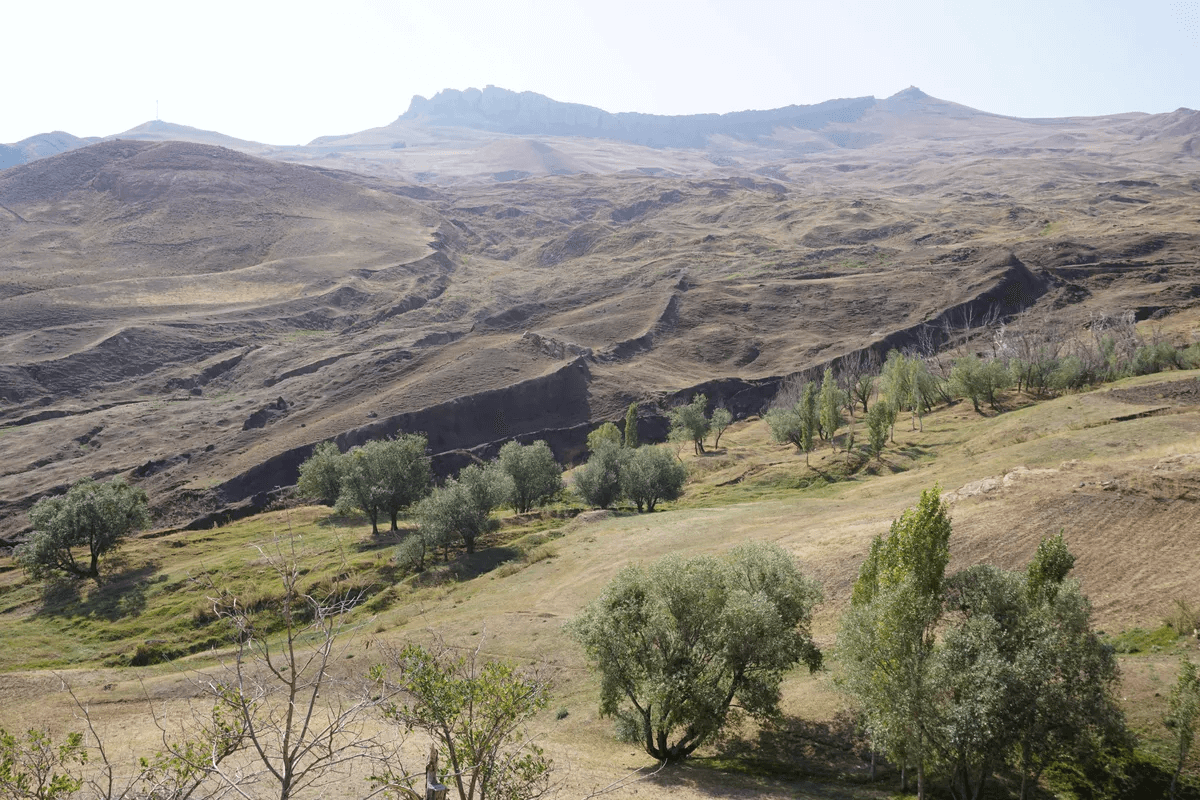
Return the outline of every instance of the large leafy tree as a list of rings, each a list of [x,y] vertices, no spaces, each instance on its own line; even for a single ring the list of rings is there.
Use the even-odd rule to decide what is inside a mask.
[[[469,555],[473,553],[478,537],[494,529],[498,524],[490,513],[506,501],[509,491],[507,478],[494,464],[485,467],[473,463],[462,469],[456,479],[450,479],[417,506],[416,514],[420,528],[420,534],[428,545],[445,547],[456,538],[461,538]]]
[[[617,718],[620,731],[656,759],[674,762],[685,758],[721,730],[735,701],[744,712],[763,719],[778,710],[780,682],[784,673],[802,661],[813,671],[821,665],[821,655],[810,634],[812,611],[822,598],[818,584],[802,575],[792,557],[775,544],[751,543],[739,546],[723,558],[704,556],[688,559],[670,555],[647,568],[629,565],[569,626],[601,678],[600,713]]]
[[[621,473],[630,456],[634,452],[606,441],[598,444],[585,465],[574,472],[573,478],[575,491],[589,506],[596,508],[607,508],[614,504],[621,496]]]
[[[1117,670],[1113,653],[1090,628],[1090,605],[1076,582],[1067,578],[1074,560],[1060,535],[1043,540],[1026,571],[1013,573],[987,565],[975,565],[947,579],[945,633],[938,656],[939,711],[942,758],[949,772],[952,795],[963,798],[979,797],[993,770],[1008,763],[1022,774],[1021,797],[1026,798],[1044,770],[1055,762],[1084,763],[1095,758],[1104,745],[1123,742],[1124,724],[1114,698]]]
[[[59,573],[76,578],[99,578],[99,562],[102,556],[112,552],[133,532],[148,524],[147,495],[142,489],[132,487],[119,477],[102,484],[89,478],[79,480],[64,495],[40,499],[29,512],[30,525],[35,529],[26,542],[15,549],[14,558],[37,580]]]
[[[508,442],[501,448],[498,459],[499,467],[511,479],[509,501],[518,513],[526,513],[556,494],[562,487],[562,469],[555,459],[549,445],[544,441],[539,440],[528,446],[523,446],[516,442]]]
[[[337,503],[338,508],[343,510],[358,509],[366,513],[371,522],[373,533],[378,533],[378,522],[380,515],[385,514],[391,519],[391,530],[395,531],[400,513],[429,493],[431,473],[430,460],[426,454],[427,440],[423,434],[404,434],[393,440],[373,441],[342,456],[341,479],[341,490]]]
[[[335,442],[322,442],[315,447],[311,456],[302,463],[299,469],[299,476],[297,487],[299,494],[328,506],[334,506],[341,492],[343,467],[345,462]]]
[[[916,765],[919,797],[925,795],[925,765],[932,753],[932,738],[936,725],[933,671],[936,626],[941,617],[944,575],[949,556],[948,543],[951,528],[947,510],[936,487],[922,493],[919,503],[893,522],[887,537],[875,537],[854,587],[851,602],[838,636],[843,685],[864,712],[872,742],[898,763]]]
[[[663,447],[647,446],[636,449],[626,460],[619,473],[619,482],[622,493],[627,499],[633,501],[639,511],[653,512],[659,500],[674,500],[679,497],[688,476],[688,468]]]

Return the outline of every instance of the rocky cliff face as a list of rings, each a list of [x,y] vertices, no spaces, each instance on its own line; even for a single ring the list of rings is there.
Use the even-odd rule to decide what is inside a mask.
[[[615,139],[653,147],[705,147],[710,136],[723,135],[739,138],[757,138],[770,135],[777,126],[817,130],[833,123],[852,123],[877,102],[873,97],[833,100],[814,105],[792,106],[772,110],[674,116],[633,113],[611,113],[591,106],[560,102],[533,92],[516,92],[488,85],[485,89],[443,90],[431,99],[416,96],[400,120],[449,127],[461,127],[513,134],[534,134]]]

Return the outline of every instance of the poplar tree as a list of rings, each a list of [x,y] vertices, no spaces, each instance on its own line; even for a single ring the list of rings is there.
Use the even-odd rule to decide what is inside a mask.
[[[916,765],[919,798],[925,799],[925,765],[933,754],[931,735],[936,725],[935,696],[937,688],[933,681],[935,629],[941,617],[944,574],[949,557],[948,544],[951,528],[946,506],[941,500],[939,487],[923,491],[917,507],[908,509],[892,524],[887,538],[876,536],[853,589],[851,607],[844,618],[837,641],[843,667],[842,684],[864,712],[873,744],[897,763]]]
[[[638,404],[633,401],[628,408],[625,420],[624,431],[624,447],[632,449],[638,447],[640,443],[639,441],[637,423],[637,416]]]
[[[824,373],[819,395],[819,420],[823,438],[834,447],[834,438],[837,429],[841,423],[841,408],[843,404],[843,395],[834,378],[832,368],[827,368]]]

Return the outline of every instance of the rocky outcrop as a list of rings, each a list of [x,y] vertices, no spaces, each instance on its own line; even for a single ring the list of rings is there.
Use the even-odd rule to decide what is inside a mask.
[[[873,97],[833,100],[813,105],[794,105],[771,110],[673,116],[632,113],[612,113],[587,105],[560,102],[533,92],[515,92],[490,85],[483,89],[444,90],[429,99],[416,95],[399,121],[420,122],[428,125],[460,127],[513,134],[532,134],[614,139],[659,148],[667,147],[696,148],[707,146],[709,137],[719,135],[751,139],[767,137],[780,127],[819,130],[831,124],[855,122],[877,102]]]

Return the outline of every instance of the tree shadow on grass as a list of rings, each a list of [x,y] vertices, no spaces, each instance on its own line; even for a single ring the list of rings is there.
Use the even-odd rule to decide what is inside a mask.
[[[694,780],[706,771],[716,771],[731,775],[742,775],[783,785],[806,796],[826,798],[860,798],[873,795],[876,788],[880,797],[885,796],[891,771],[879,763],[876,783],[870,783],[869,756],[849,717],[840,716],[832,720],[815,721],[786,716],[773,724],[751,726],[727,736],[714,747],[715,755],[692,760],[698,770],[690,779]],[[707,790],[701,781],[693,787],[707,793],[720,794],[718,786]],[[686,772],[666,780],[687,781]]]
[[[101,583],[83,579],[61,579],[47,582],[43,588],[43,604],[35,616],[68,618],[79,617],[94,617],[111,621],[139,615],[146,605],[146,589],[150,577],[158,571],[158,563],[146,562],[133,567],[119,568],[125,565],[109,562],[110,572],[101,575]],[[118,567],[117,571],[111,571],[114,566]]]
[[[512,561],[521,557],[521,551],[513,547],[497,546],[479,550],[472,554],[464,554],[450,564],[451,571],[458,580],[468,580],[479,576],[495,569],[505,562]]]

